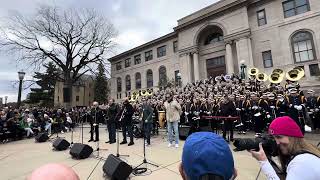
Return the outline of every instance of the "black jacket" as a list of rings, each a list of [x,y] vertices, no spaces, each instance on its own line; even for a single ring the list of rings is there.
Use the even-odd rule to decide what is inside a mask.
[[[132,122],[132,117],[134,113],[134,109],[132,105],[128,103],[129,104],[125,104],[124,107],[125,108],[124,117],[123,116],[122,122],[128,124]]]
[[[117,116],[119,112],[119,109],[118,104],[117,106],[114,102],[113,104],[111,104],[107,111],[107,120],[109,123],[114,122],[116,122],[118,117]]]

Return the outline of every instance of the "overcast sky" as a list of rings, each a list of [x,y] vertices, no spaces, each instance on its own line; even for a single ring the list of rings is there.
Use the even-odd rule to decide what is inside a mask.
[[[11,11],[17,11],[25,16],[29,16],[33,14],[40,3],[54,4],[60,7],[71,8],[69,7],[82,8],[93,8],[95,9],[107,17],[115,26],[118,32],[118,36],[116,40],[118,44],[117,49],[117,53],[120,53],[164,35],[173,31],[173,27],[177,26],[177,20],[218,1],[219,0],[2,0],[0,8],[0,25],[3,18],[8,17]],[[17,83],[16,85],[12,82],[18,80],[17,73],[20,69],[26,71],[26,79],[31,79],[33,72],[31,72],[18,65],[13,57],[7,56],[0,54],[0,97],[9,96],[8,100],[9,102],[17,100]],[[25,90],[22,97],[24,100],[28,91],[30,90]]]

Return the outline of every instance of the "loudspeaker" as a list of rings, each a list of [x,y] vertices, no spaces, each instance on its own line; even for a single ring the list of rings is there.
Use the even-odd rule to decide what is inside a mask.
[[[190,133],[190,126],[188,126],[180,125],[178,131],[179,129],[179,139],[184,140],[186,140]]]
[[[36,141],[39,142],[46,142],[49,138],[47,134],[45,133],[39,133],[35,138]]]
[[[74,145],[73,143],[72,149],[71,147],[70,153],[73,158],[80,159],[84,159],[89,157],[93,151],[93,148],[91,146],[84,144],[79,143],[75,143]]]
[[[105,162],[105,163],[103,166],[103,172],[108,176],[112,178],[110,179],[117,180],[126,180],[132,172],[132,167],[117,157],[112,154],[110,154]]]
[[[70,143],[64,139],[60,138],[56,139],[53,143],[53,147],[56,148],[54,149],[60,151],[68,149],[70,145]]]

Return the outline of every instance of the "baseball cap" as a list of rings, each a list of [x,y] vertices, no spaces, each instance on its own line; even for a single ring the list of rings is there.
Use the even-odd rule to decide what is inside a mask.
[[[232,154],[230,149],[228,145],[224,139],[220,136],[211,132],[197,132],[190,135],[187,139],[184,145],[182,156],[182,165],[185,172],[189,179],[193,180],[198,179],[203,175],[212,174],[222,176],[226,180],[230,179],[234,173],[234,162]]]

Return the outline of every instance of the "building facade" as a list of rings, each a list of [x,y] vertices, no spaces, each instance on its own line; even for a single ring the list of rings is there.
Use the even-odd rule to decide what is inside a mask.
[[[304,68],[306,74],[300,83],[303,88],[319,86],[318,76],[320,75],[319,67],[320,47],[320,0],[222,0],[178,20],[178,24],[171,33],[120,54],[109,59],[111,63],[111,97],[120,100],[134,91],[147,88],[157,89],[159,83],[168,79],[178,80],[177,74],[181,74],[182,85],[212,76],[213,77],[223,74],[239,73],[241,63],[245,64],[248,68],[255,67],[269,75],[275,67],[287,70],[299,66]]]
[[[68,93],[66,88],[64,88],[64,82],[56,82],[54,96],[54,106],[57,107],[66,107],[67,102],[71,102],[71,107],[76,107],[87,106],[91,105],[94,100],[94,77],[89,75],[84,75],[73,85],[72,90],[72,98],[70,97],[70,93]]]

